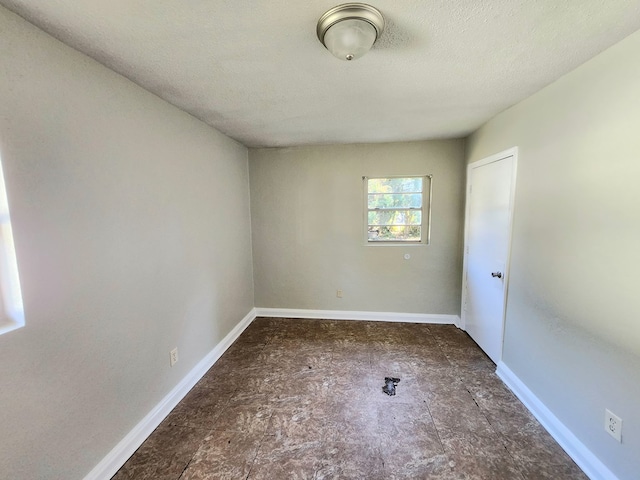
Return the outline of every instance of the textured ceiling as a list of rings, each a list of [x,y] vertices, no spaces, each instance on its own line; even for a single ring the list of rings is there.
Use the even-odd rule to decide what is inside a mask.
[[[640,0],[370,0],[385,16],[388,27],[370,53],[355,62],[343,62],[332,57],[317,40],[315,29],[318,18],[339,0],[111,0],[103,2],[72,0],[0,0],[2,4],[54,36],[248,146],[284,146],[310,144],[402,141],[465,136],[494,115],[535,92],[640,28]]]

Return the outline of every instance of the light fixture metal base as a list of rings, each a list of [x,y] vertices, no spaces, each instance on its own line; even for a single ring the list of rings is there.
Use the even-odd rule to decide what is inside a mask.
[[[385,24],[384,19],[380,11],[374,7],[363,3],[354,3],[342,4],[332,8],[322,15],[317,24],[317,37],[324,46],[324,37],[328,29],[332,26],[341,21],[349,19],[354,19],[366,21],[373,26],[376,31],[376,40],[381,35]]]

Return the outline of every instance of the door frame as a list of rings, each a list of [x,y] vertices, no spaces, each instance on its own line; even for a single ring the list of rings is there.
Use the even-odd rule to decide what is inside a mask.
[[[504,334],[509,280],[514,213],[518,157],[518,147],[513,147],[508,149],[474,162],[468,164],[467,169],[466,184],[464,242],[463,253],[463,270],[462,287],[461,310],[461,323],[460,328],[466,331],[466,312],[467,290],[468,248],[469,216],[470,202],[471,174],[473,169],[511,157],[513,157],[513,167],[511,183],[507,249],[503,277],[504,282],[503,297],[501,343],[503,349],[504,343]]]

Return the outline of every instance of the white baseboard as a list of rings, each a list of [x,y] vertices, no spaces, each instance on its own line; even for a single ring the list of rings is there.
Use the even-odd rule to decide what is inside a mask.
[[[437,324],[450,324],[457,325],[461,319],[457,315],[404,313],[382,312],[354,311],[322,310],[292,309],[266,308],[255,308],[256,317],[308,318],[313,319],[348,320],[381,321],[388,322],[399,322]]]
[[[591,480],[617,480],[616,476],[571,432],[505,364],[501,361],[497,367],[496,373],[529,410],[565,451],[576,463]]]
[[[257,317],[253,308],[220,343],[216,345],[178,384],[116,445],[98,465],[85,476],[84,480],[108,480],[121,468],[128,459],[202,377],[249,325]]]

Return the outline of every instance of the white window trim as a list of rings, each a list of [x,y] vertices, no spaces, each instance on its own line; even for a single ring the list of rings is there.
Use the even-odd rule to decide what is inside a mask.
[[[363,240],[365,246],[382,247],[423,247],[431,244],[432,205],[433,189],[433,174],[414,174],[412,175],[388,175],[362,176],[363,192]],[[369,241],[368,236],[368,179],[383,178],[415,178],[420,177],[429,180],[429,188],[427,197],[423,181],[422,217],[423,221],[421,226],[424,232],[426,226],[426,233],[419,242],[413,241]],[[428,198],[428,205],[425,210],[425,198]],[[427,216],[427,220],[426,225],[424,222],[425,212]]]
[[[6,197],[6,184],[4,180],[1,161],[0,163],[0,195],[5,196],[3,199],[7,206],[7,212],[4,214],[0,214],[0,226],[8,226],[8,232],[4,229],[0,230],[0,335],[15,330],[24,326],[25,322],[20,283],[12,231],[11,226],[10,211]]]

